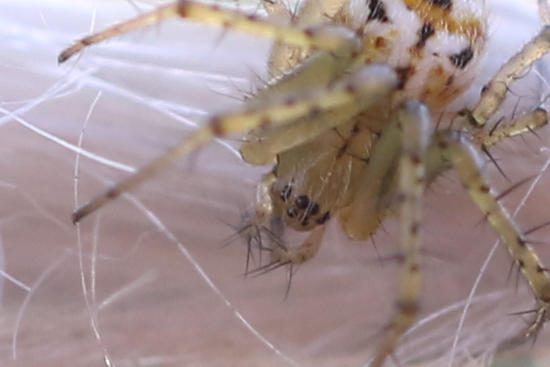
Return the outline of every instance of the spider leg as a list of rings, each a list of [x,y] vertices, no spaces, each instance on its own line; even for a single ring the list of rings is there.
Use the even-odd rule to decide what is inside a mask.
[[[256,189],[256,195],[255,202],[256,204],[254,217],[250,223],[256,226],[261,226],[265,225],[273,213],[273,202],[271,198],[271,194],[272,186],[276,179],[276,175],[272,173],[268,173],[262,177],[262,179]]]
[[[270,18],[283,24],[290,25],[302,28],[324,23],[338,12],[343,7],[347,0],[306,0],[295,6],[298,8],[292,9],[283,1],[265,0],[262,3]],[[272,48],[269,63],[269,71],[271,76],[278,77],[282,75],[287,71],[291,69],[307,56],[308,51],[298,47],[277,42]]]
[[[83,38],[77,41],[60,53],[58,57],[58,62],[63,63],[75,54],[80,52],[85,48],[91,45],[96,44],[119,35],[133,31],[147,26],[156,24],[170,18],[177,16],[177,7],[173,4],[169,4],[167,5],[161,6],[151,12],[146,13],[124,22],[113,26],[101,32],[96,33]]]
[[[524,235],[512,217],[498,200],[498,196],[490,187],[487,180],[482,174],[479,156],[470,140],[460,133],[452,132],[443,132],[436,138],[441,151],[452,163],[466,189],[474,202],[483,213],[492,227],[499,235],[502,242],[507,248],[513,260],[517,265],[526,280],[534,295],[537,303],[537,310],[531,324],[517,337],[513,338],[516,343],[531,337],[535,337],[542,326],[549,319],[550,307],[550,278],[535,251],[528,243]]]
[[[155,24],[164,20],[177,17],[186,18],[193,21],[220,27],[229,28],[253,35],[264,37],[286,44],[311,49],[323,50],[331,52],[337,52],[344,49],[358,51],[361,45],[352,31],[342,27],[334,27],[324,26],[301,29],[293,26],[283,26],[257,16],[243,13],[239,11],[213,5],[203,4],[189,0],[181,0],[177,2],[161,6],[152,11],[136,17],[128,21],[116,25],[101,32],[88,36],[77,41],[61,53],[57,59],[60,64],[90,45],[98,43],[118,35],[126,33]]]
[[[539,10],[539,15],[544,25],[549,25],[550,23],[550,5],[548,1],[549,0],[538,0],[537,3]]]
[[[260,248],[260,251],[269,251],[271,259],[269,263],[251,271],[247,271],[247,275],[260,275],[276,269],[280,267],[290,265],[290,269],[291,273],[293,265],[298,265],[311,259],[316,255],[321,246],[323,237],[326,229],[326,225],[321,225],[314,228],[303,242],[298,246],[288,246],[278,239],[271,239],[270,247],[266,248]]]
[[[328,110],[298,119],[289,124],[275,128],[260,128],[250,134],[240,148],[243,159],[250,164],[263,165],[271,163],[277,154],[310,140],[327,130],[352,120],[354,116],[372,106],[374,98],[357,98],[355,106],[344,106]],[[344,57],[340,54],[325,51],[314,53],[296,67],[282,76],[269,83],[267,88],[260,90],[244,104],[250,108],[263,108],[263,106],[278,103],[281,99],[290,100],[298,98],[309,90],[317,88],[320,94],[340,83],[334,81],[348,78],[345,74],[364,67],[353,68],[354,63],[358,62],[359,58],[349,57]],[[389,96],[389,92],[393,91],[397,84],[382,82],[371,90],[372,95]],[[374,79],[378,77],[373,73],[372,77],[374,87]],[[378,96],[376,102],[381,101]],[[345,54],[352,50],[346,50]]]
[[[394,124],[400,132],[399,146],[398,181],[397,196],[401,227],[400,241],[402,254],[401,273],[399,279],[398,293],[395,313],[389,325],[387,334],[370,365],[372,367],[381,367],[384,363],[388,356],[392,354],[401,337],[414,323],[418,312],[421,286],[422,281],[420,267],[422,238],[421,234],[422,206],[424,192],[426,185],[426,153],[430,142],[431,120],[428,109],[419,102],[408,102],[400,110]]]
[[[249,264],[253,247],[257,245],[261,252],[264,248],[262,241],[261,229],[266,227],[267,223],[274,213],[274,204],[271,195],[272,186],[276,179],[276,177],[272,172],[264,175],[256,187],[255,208],[253,216],[252,216],[238,233],[241,237],[245,238],[248,247],[247,264],[246,268],[248,274]]]
[[[392,170],[396,165],[401,147],[402,131],[394,116],[393,121],[384,129],[373,150],[370,155],[365,171],[357,181],[356,186],[358,187],[353,202],[347,207],[340,210],[339,215],[341,224],[347,234],[352,238],[358,240],[366,240],[372,237],[387,214],[387,210],[381,209],[380,200],[384,192],[395,192],[394,172]]]
[[[544,26],[539,33],[529,42],[515,55],[506,62],[483,89],[479,100],[476,105],[472,110],[464,111],[471,124],[476,127],[482,127],[495,113],[504,101],[510,85],[538,60],[548,53],[550,49],[550,26]]]
[[[454,167],[457,171],[464,185],[475,203],[486,215],[487,219],[499,235],[530,286],[539,304],[531,324],[516,337],[503,342],[502,348],[511,346],[537,334],[550,315],[550,279],[535,252],[526,242],[522,233],[498,200],[498,195],[492,192],[482,173],[478,154],[474,149],[474,145],[491,146],[507,137],[517,135],[540,128],[548,123],[548,115],[546,111],[538,109],[494,130],[490,133],[480,132],[471,136],[465,136],[456,131],[439,131],[426,148],[429,134],[423,124],[430,121],[428,114],[420,109],[416,111],[410,106],[400,112],[398,129],[393,129],[393,134],[401,133],[401,155],[399,165],[397,190],[401,227],[402,265],[397,302],[397,311],[390,325],[389,333],[370,366],[381,367],[385,360],[394,350],[400,338],[413,324],[418,310],[421,276],[419,269],[421,239],[420,235],[421,209],[421,199],[426,185],[445,170]],[[375,204],[369,203],[373,214],[382,219],[385,215]],[[372,231],[376,230],[377,222],[371,221]],[[369,164],[374,165],[375,150]],[[379,169],[370,171],[384,174],[386,172]],[[389,134],[389,138],[396,139],[396,135]],[[420,154],[427,148],[424,158]],[[378,191],[373,198],[380,196]],[[389,155],[387,147],[383,150]],[[385,166],[379,160],[378,165]]]
[[[290,264],[297,265],[309,260],[315,256],[320,248],[325,231],[327,225],[322,225],[314,228],[303,243],[296,247],[280,246],[276,246],[272,249],[271,256],[271,263]]]
[[[487,148],[495,145],[506,138],[516,136],[528,132],[532,132],[548,124],[548,111],[539,108],[516,119],[514,119],[505,124],[497,127],[488,132],[481,130],[475,133],[473,137],[473,143]]]
[[[364,172],[355,184],[357,188],[353,202],[347,207],[340,210],[339,215],[342,226],[347,234],[352,238],[358,240],[366,240],[372,237],[385,217],[399,205],[395,198],[395,193],[399,191],[399,184],[395,179],[396,174],[395,170],[400,159],[401,150],[405,148],[403,140],[408,138],[406,134],[416,134],[416,131],[404,131],[402,120],[408,120],[407,113],[411,106],[407,105],[400,109],[398,115],[391,117],[392,121],[382,132],[370,154],[369,161]],[[429,154],[428,174],[432,177],[436,177],[441,171],[445,169],[434,154]],[[420,107],[415,107],[410,113],[421,113],[414,111]],[[412,124],[419,124],[415,120]],[[425,116],[421,117],[431,120]]]
[[[307,142],[328,130],[350,121],[360,112],[389,95],[389,92],[396,86],[392,82],[386,83],[390,80],[386,80],[373,88],[369,99],[359,100],[353,105],[347,105],[329,110],[319,113],[315,113],[278,128],[269,130],[265,135],[258,138],[253,138],[246,141],[241,145],[240,151],[245,161],[251,164],[260,165],[268,164],[273,162],[277,154]]]
[[[382,96],[394,88],[397,82],[395,73],[388,67],[377,65],[365,67],[349,75],[338,83],[334,84],[329,90],[316,88],[308,93],[304,93],[295,97],[279,100],[271,105],[254,108],[245,108],[235,112],[211,116],[204,125],[188,137],[159,157],[148,164],[132,175],[117,184],[78,209],[72,216],[75,223],[84,217],[125,192],[131,190],[184,156],[188,155],[211,141],[214,137],[223,137],[233,134],[246,132],[259,127],[267,128],[285,125],[305,116],[317,116],[329,110],[346,106],[354,108],[374,103]]]

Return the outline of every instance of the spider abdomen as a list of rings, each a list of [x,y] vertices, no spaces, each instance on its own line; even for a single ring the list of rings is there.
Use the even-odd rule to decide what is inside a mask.
[[[395,97],[397,101],[412,99],[418,99],[430,107],[432,113],[438,112],[460,95],[470,86],[476,75],[480,61],[483,57],[487,36],[485,1],[450,0],[446,1],[420,0],[351,0],[336,16],[337,22],[358,32],[362,36],[365,63],[379,62],[387,64],[395,69],[400,78],[400,90]]]

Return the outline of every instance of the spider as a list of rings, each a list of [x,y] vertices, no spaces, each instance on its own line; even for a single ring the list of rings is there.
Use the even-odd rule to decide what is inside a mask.
[[[482,151],[490,157],[489,148],[507,138],[536,130],[548,123],[548,113],[540,107],[488,129],[487,123],[498,111],[507,94],[509,86],[550,49],[550,26],[546,26],[500,69],[483,89],[475,106],[452,113],[448,128],[439,123],[449,104],[467,89],[476,75],[487,39],[485,1],[444,0],[304,0],[298,10],[291,10],[279,0],[264,0],[266,18],[189,0],[179,0],[77,41],[60,54],[58,62],[63,62],[86,47],[120,34],[176,17],[269,38],[275,42],[268,65],[272,79],[245,102],[241,109],[211,116],[202,127],[164,154],[78,209],[72,216],[75,223],[123,193],[132,189],[179,159],[195,151],[215,138],[246,133],[240,149],[243,160],[252,165],[274,165],[258,184],[255,212],[240,234],[262,248],[261,238],[264,231],[277,235],[286,228],[310,233],[301,245],[292,247],[278,242],[269,248],[271,259],[268,269],[284,265],[298,265],[314,257],[321,245],[327,222],[336,217],[349,237],[362,240],[371,238],[386,217],[397,215],[401,224],[400,275],[394,315],[370,365],[380,367],[395,350],[402,335],[414,324],[420,306],[422,225],[422,202],[425,189],[446,170],[455,169],[465,189],[498,235],[531,289],[536,302],[529,325],[515,337],[504,342],[501,347],[505,348],[536,336],[550,316],[550,277],[524,234],[500,202],[500,198],[481,171]],[[539,1],[543,18],[548,4]]]

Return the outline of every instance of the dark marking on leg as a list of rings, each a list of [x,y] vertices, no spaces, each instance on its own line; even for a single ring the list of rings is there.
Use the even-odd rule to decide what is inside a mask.
[[[419,310],[419,306],[417,302],[397,302],[396,307],[399,311],[401,313],[407,315],[415,315],[417,314]]]

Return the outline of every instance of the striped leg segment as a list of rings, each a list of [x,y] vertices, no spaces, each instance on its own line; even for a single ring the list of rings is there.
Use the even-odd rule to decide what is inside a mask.
[[[370,365],[372,367],[381,367],[388,356],[393,353],[402,335],[414,324],[419,309],[422,278],[421,273],[421,253],[422,237],[421,233],[422,223],[422,206],[426,182],[426,170],[425,161],[427,149],[430,142],[431,120],[428,110],[425,106],[417,102],[409,102],[401,110],[397,119],[401,134],[401,155],[399,159],[398,174],[398,191],[396,195],[398,200],[401,229],[400,239],[402,255],[401,273],[399,279],[398,293],[396,305],[396,311],[390,323],[387,334]]]
[[[494,192],[481,172],[481,165],[479,157],[469,140],[459,134],[452,136],[440,136],[439,144],[445,154],[451,161],[466,189],[474,202],[484,214],[490,224],[500,237],[503,244],[507,249],[532,291],[537,303],[537,310],[531,324],[512,341],[503,342],[509,345],[518,343],[535,336],[549,318],[550,306],[550,278],[546,269],[532,247],[528,243],[525,237],[513,218],[498,200],[498,195]]]

